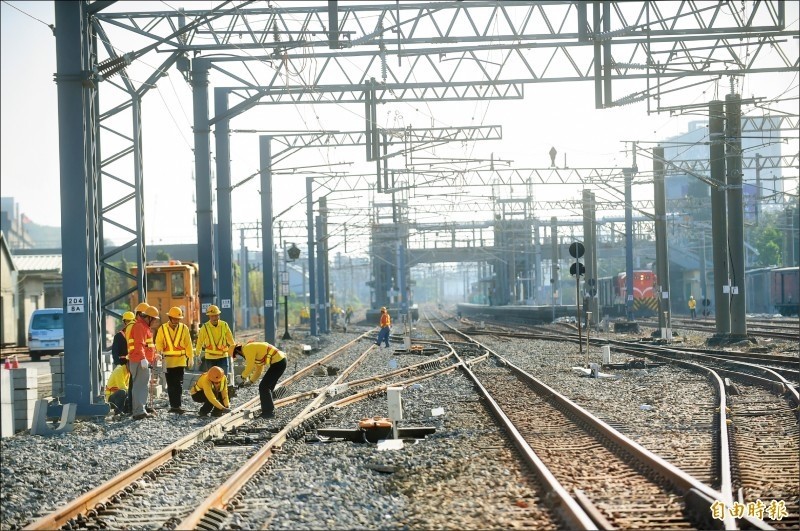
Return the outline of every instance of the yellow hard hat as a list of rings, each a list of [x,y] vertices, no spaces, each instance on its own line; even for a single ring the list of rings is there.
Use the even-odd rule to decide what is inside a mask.
[[[123,313],[122,318],[123,321],[131,321],[135,320],[135,315],[132,311],[127,311]]]
[[[134,312],[136,313],[145,312],[145,311],[150,305],[146,302],[141,302],[135,307]]]
[[[219,315],[222,313],[221,312],[218,306],[211,304],[206,311],[206,314],[210,316],[213,315]]]
[[[380,310],[381,312],[385,312],[387,311],[386,307],[382,307]]]
[[[224,376],[223,370],[219,366],[214,366],[209,370],[207,374],[208,378],[211,382],[216,383],[221,382]]]
[[[183,319],[184,317],[182,309],[179,307],[171,307],[168,312],[167,315],[170,317],[179,319]]]
[[[152,317],[153,318],[160,319],[159,314],[159,312],[157,308],[153,306],[149,306],[144,312],[146,316]]]

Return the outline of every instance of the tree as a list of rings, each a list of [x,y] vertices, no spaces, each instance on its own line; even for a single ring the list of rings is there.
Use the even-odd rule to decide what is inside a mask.
[[[755,261],[756,265],[764,267],[777,265],[781,264],[781,248],[783,240],[783,236],[777,224],[780,212],[765,212],[759,224],[751,229],[749,240],[759,254]]]

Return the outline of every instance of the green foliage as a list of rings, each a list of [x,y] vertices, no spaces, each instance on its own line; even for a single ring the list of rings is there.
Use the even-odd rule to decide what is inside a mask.
[[[759,224],[750,230],[749,238],[749,242],[759,253],[755,260],[756,266],[769,266],[780,265],[782,256],[781,252],[783,241],[783,235],[781,231],[778,227],[779,217],[783,212],[768,212],[763,214]]]
[[[169,254],[162,249],[159,249],[156,254],[155,256],[155,260],[160,261],[169,261],[171,258]]]

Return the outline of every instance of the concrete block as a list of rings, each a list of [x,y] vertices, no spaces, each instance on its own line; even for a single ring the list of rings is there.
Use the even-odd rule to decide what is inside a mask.
[[[13,404],[13,389],[11,371],[2,369],[0,369],[0,403],[7,404]]]
[[[50,426],[47,421],[47,410],[48,404],[47,400],[37,400],[35,407],[34,417],[31,428],[31,435],[38,435],[45,436],[63,433],[71,432],[73,428],[77,409],[77,404],[72,403],[64,404],[62,410],[60,421],[58,426]]]
[[[38,372],[36,368],[26,367],[27,368],[11,369],[12,376],[15,380],[20,379],[25,379],[30,377],[34,377],[34,378],[38,377]]]
[[[14,431],[18,432],[30,429],[32,425],[33,413],[29,417],[25,418],[15,418],[14,425]]]
[[[37,400],[38,396],[38,385],[36,389],[14,389],[14,402],[15,404],[21,401]]]
[[[23,416],[31,414],[32,416],[35,405],[35,400],[22,400],[15,402],[13,406],[14,412],[15,417]]]
[[[63,372],[63,356],[56,357],[50,357],[49,362],[51,372]]]
[[[10,437],[14,435],[13,405],[10,403],[2,403],[0,406],[0,436],[3,438]]]

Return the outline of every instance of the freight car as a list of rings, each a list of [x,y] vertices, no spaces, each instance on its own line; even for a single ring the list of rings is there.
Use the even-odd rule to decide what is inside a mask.
[[[778,313],[785,316],[794,315],[798,315],[798,301],[800,298],[800,267],[791,267],[777,268],[771,271],[771,288],[770,292],[772,305]]]
[[[157,308],[163,320],[171,307],[176,306],[183,310],[184,318],[182,322],[188,326],[193,340],[196,339],[201,321],[199,287],[199,269],[197,264],[192,262],[182,262],[177,259],[167,261],[154,261],[146,264],[146,286],[147,302]],[[133,293],[131,300],[131,308],[135,307],[138,302],[138,293]],[[138,268],[134,267],[131,273],[136,274]]]
[[[615,276],[600,278],[598,282],[598,296],[602,314],[610,316],[624,316],[627,298],[626,273],[622,272]],[[654,292],[657,281],[656,274],[651,270],[635,270],[633,282],[633,313],[635,317],[649,317],[657,314],[658,308],[658,302]]]

